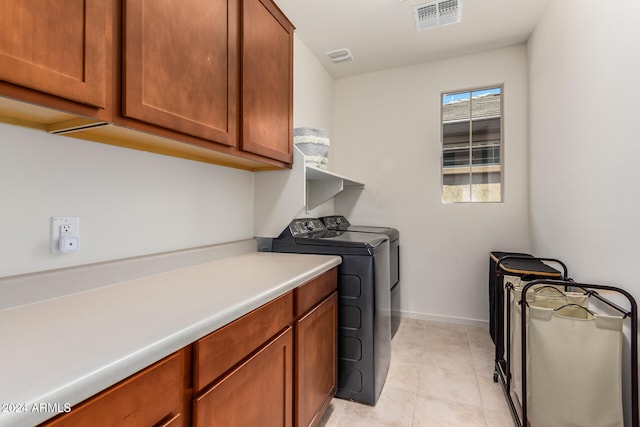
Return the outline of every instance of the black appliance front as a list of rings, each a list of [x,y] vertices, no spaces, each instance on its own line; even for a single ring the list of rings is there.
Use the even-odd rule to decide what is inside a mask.
[[[389,245],[386,236],[362,233],[326,231],[322,223],[318,224],[313,220],[295,220],[279,237],[271,241],[271,251],[276,252],[340,255],[343,261],[338,267],[338,292],[339,298],[338,329],[338,385],[336,397],[371,405],[375,405],[383,388],[389,368],[391,355],[391,317],[389,277]]]
[[[392,337],[395,336],[401,322],[400,293],[401,289],[400,285],[399,268],[400,259],[399,252],[399,231],[391,227],[369,226],[352,225],[343,215],[333,215],[319,218],[328,230],[337,230],[381,234],[387,235],[389,239],[390,251],[390,275],[391,297],[391,329]]]
[[[339,268],[338,292],[339,296],[339,371],[337,397],[355,401],[375,406],[384,385],[389,367],[391,354],[390,292],[372,278],[379,277],[386,261],[380,261],[389,256],[385,245],[385,250],[369,256],[342,255],[343,262]]]

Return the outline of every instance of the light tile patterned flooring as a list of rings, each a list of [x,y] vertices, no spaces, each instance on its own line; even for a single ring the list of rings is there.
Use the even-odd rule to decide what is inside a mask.
[[[322,427],[371,427],[375,426],[398,427],[514,427],[514,423],[500,384],[493,382],[494,348],[488,330],[484,328],[403,318],[400,327],[393,340],[391,365],[383,391],[375,407],[334,398],[320,425]]]

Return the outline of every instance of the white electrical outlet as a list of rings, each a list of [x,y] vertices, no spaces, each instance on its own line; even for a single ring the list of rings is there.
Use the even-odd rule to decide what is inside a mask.
[[[54,254],[75,252],[79,250],[79,217],[51,217],[51,253]]]

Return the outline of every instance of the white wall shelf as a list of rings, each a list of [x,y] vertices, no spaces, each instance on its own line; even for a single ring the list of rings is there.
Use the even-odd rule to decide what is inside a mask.
[[[306,197],[306,204],[307,210],[312,210],[344,190],[358,190],[364,188],[364,184],[334,173],[328,171],[305,165]]]
[[[254,233],[256,237],[277,237],[282,231],[294,218],[315,208],[345,190],[360,190],[364,188],[365,184],[331,172],[306,165],[304,154],[294,145],[294,162],[291,170],[283,170],[255,172],[254,187]]]

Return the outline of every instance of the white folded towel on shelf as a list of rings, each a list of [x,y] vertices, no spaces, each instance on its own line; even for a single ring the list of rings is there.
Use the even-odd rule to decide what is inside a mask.
[[[305,156],[305,164],[322,169],[326,169],[327,167],[330,142],[327,131],[320,129],[308,127],[301,127],[299,128],[294,128],[293,139],[294,144],[302,151]]]

